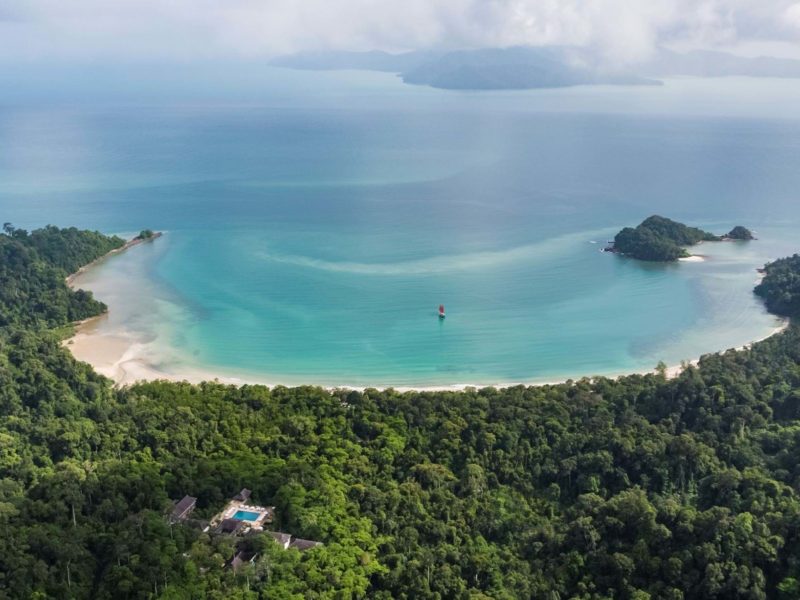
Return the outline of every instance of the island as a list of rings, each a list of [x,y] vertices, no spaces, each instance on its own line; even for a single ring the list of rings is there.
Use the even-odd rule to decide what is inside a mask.
[[[723,238],[730,240],[738,240],[747,241],[756,239],[753,234],[750,230],[742,226],[736,226]]]
[[[626,227],[616,235],[611,245],[605,248],[606,251],[641,260],[655,262],[670,262],[691,256],[685,248],[704,242],[713,242],[731,240],[754,240],[752,232],[743,226],[736,226],[728,234],[720,236],[658,215],[653,215],[634,228]]]
[[[152,239],[159,237],[162,233],[156,233],[149,229],[144,229],[133,239],[135,240],[144,241]]]
[[[329,70],[356,69],[397,73],[405,84],[424,85],[441,89],[464,90],[515,90],[569,87],[579,85],[639,85],[660,86],[663,82],[626,70],[610,70],[598,68],[592,56],[580,48],[563,46],[516,46],[500,48],[483,48],[445,51],[425,50],[394,54],[379,51],[359,52],[306,52],[276,57],[269,62],[272,66],[302,70]]]
[[[419,50],[395,54],[375,50],[364,52],[332,51],[313,51],[275,57],[270,62],[271,66],[302,70],[346,70],[353,69],[397,73],[405,84],[424,85],[441,89],[474,90],[508,90],[558,88],[579,85],[662,85],[661,77],[682,76],[709,77],[734,76],[800,78],[800,61],[786,58],[762,57],[752,58],[721,52],[695,51],[684,53],[658,48],[645,64],[612,68],[600,64],[594,51],[574,46],[554,46],[524,46],[442,50]]]

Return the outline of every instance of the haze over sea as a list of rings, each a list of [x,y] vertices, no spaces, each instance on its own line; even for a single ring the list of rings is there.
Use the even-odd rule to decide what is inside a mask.
[[[258,93],[191,103],[152,95],[140,101],[84,103],[78,95],[62,101],[39,97],[23,109],[11,102],[0,108],[0,202],[4,220],[29,229],[50,223],[131,235],[145,227],[168,232],[163,238],[108,260],[79,279],[112,309],[94,332],[127,342],[124,358],[174,376],[193,370],[266,382],[412,386],[547,381],[586,375],[640,371],[740,345],[767,335],[777,325],[752,294],[757,268],[768,260],[800,251],[800,81],[680,78],[660,87],[590,87],[522,92],[451,92],[404,85],[392,75],[369,73],[310,73],[264,68]],[[616,231],[656,213],[722,234],[738,223],[757,231],[757,242],[705,244],[696,249],[707,261],[669,265],[647,264],[599,252]],[[448,308],[446,321],[435,317],[439,302]]]

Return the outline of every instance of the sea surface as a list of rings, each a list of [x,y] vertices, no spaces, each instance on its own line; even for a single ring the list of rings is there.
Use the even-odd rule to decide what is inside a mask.
[[[199,103],[182,100],[11,103],[0,106],[0,205],[3,220],[29,229],[50,223],[131,235],[146,227],[166,232],[162,238],[104,262],[80,280],[112,309],[100,328],[132,339],[132,351],[166,374],[190,367],[251,380],[293,384],[426,386],[551,381],[576,376],[641,371],[741,345],[769,334],[777,324],[752,294],[759,265],[800,250],[800,81],[671,79],[662,87],[591,87],[523,92],[453,92],[404,85],[392,75],[350,72],[324,74],[266,69],[245,102],[223,97]],[[606,239],[652,214],[662,214],[721,234],[740,223],[758,232],[755,242],[703,244],[694,250],[706,260],[666,265],[648,264],[600,252]],[[446,305],[447,319],[437,319],[438,304]]]

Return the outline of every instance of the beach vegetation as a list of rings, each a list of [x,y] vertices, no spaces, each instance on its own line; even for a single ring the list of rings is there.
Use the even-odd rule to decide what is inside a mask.
[[[796,317],[800,316],[800,255],[796,254],[791,257],[780,259],[768,264],[764,268],[764,277],[756,288],[755,293],[763,299],[768,309],[772,312],[779,315]]]
[[[73,227],[69,228],[60,228],[53,226],[48,226],[28,233],[23,231],[23,235],[18,236],[21,242],[34,250],[43,261],[49,266],[60,269],[66,275],[74,273],[83,266],[103,256],[113,250],[121,248],[125,244],[125,240],[116,236],[107,236],[95,231],[83,231]]]
[[[741,226],[736,226],[724,237],[731,240],[738,240],[747,241],[755,239],[754,234],[750,230],[745,227]]]
[[[693,246],[702,242],[720,241],[726,238],[705,231],[698,228],[689,226],[657,215],[646,218],[637,228],[626,227],[615,236],[612,250],[623,255],[641,260],[657,262],[669,262],[690,256],[685,247]],[[751,233],[745,227],[737,226],[725,237],[733,239],[753,239]]]
[[[647,228],[640,227],[634,228],[627,227],[620,231],[614,238],[614,248],[616,252],[639,260],[667,262],[674,261],[680,258],[688,257],[689,253],[679,244]]]
[[[752,599],[797,597],[800,555],[800,328],[795,326],[747,349],[708,355],[670,380],[662,366],[657,373],[616,378],[586,378],[557,385],[422,392],[329,390],[308,386],[297,387],[151,382],[118,389],[86,364],[74,360],[50,329],[73,320],[62,258],[6,234],[0,244],[0,598],[339,598],[465,598],[672,598]],[[198,499],[194,518],[211,518],[228,497],[245,486],[258,502],[276,506],[276,529],[325,543],[305,552],[283,549],[263,535],[245,541],[258,557],[239,572],[226,567],[235,550],[235,539],[206,533],[192,522],[169,524],[172,501],[188,494]],[[795,314],[800,256],[768,265],[761,294],[770,308]],[[88,263],[111,241],[66,233],[66,238],[82,245]],[[82,314],[101,311],[98,303],[85,305]]]
[[[49,328],[58,327],[96,315],[106,310],[105,304],[95,300],[90,292],[70,289],[65,283],[65,278],[84,265],[123,245],[124,241],[119,238],[107,237],[96,232],[80,231],[74,228],[64,229],[49,227],[31,232],[10,227],[10,232],[0,235],[0,326],[22,326],[28,328],[44,327]]]

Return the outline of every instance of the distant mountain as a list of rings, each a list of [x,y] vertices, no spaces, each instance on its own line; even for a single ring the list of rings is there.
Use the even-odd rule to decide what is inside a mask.
[[[682,54],[663,49],[658,52],[655,58],[638,68],[639,72],[652,76],[688,76],[709,77],[732,76],[800,78],[800,60],[787,59],[771,57],[742,57],[722,52],[697,50]]]
[[[800,78],[800,61],[769,57],[748,58],[722,52],[694,51],[682,54],[661,48],[649,62],[626,71],[608,71],[600,65],[591,51],[574,47],[550,46],[546,47],[530,47],[496,48],[442,52],[420,51],[397,54],[382,52],[323,52],[295,54],[274,59],[272,65],[296,69],[320,70],[357,69],[399,73],[405,83],[448,89],[481,90],[554,88],[578,85],[657,85],[661,82],[651,78],[678,76],[697,76],[702,77],[735,76]]]
[[[428,52],[420,51],[401,54],[391,54],[383,52],[341,52],[303,53],[280,57],[271,61],[272,65],[295,69],[318,70],[359,69],[399,73],[405,83],[448,89],[526,89],[562,87],[589,84],[612,84],[635,85],[660,83],[636,75],[603,73],[592,66],[588,53],[577,48],[561,47],[515,47],[503,49],[489,49],[441,52]]]
[[[558,47],[517,47],[505,49],[490,49],[450,52],[402,73],[403,82],[414,84],[419,84],[448,89],[527,89],[564,87],[577,85],[614,84],[628,85],[659,84],[659,82],[632,75],[611,74],[600,71],[594,67],[583,52],[574,48]]]

